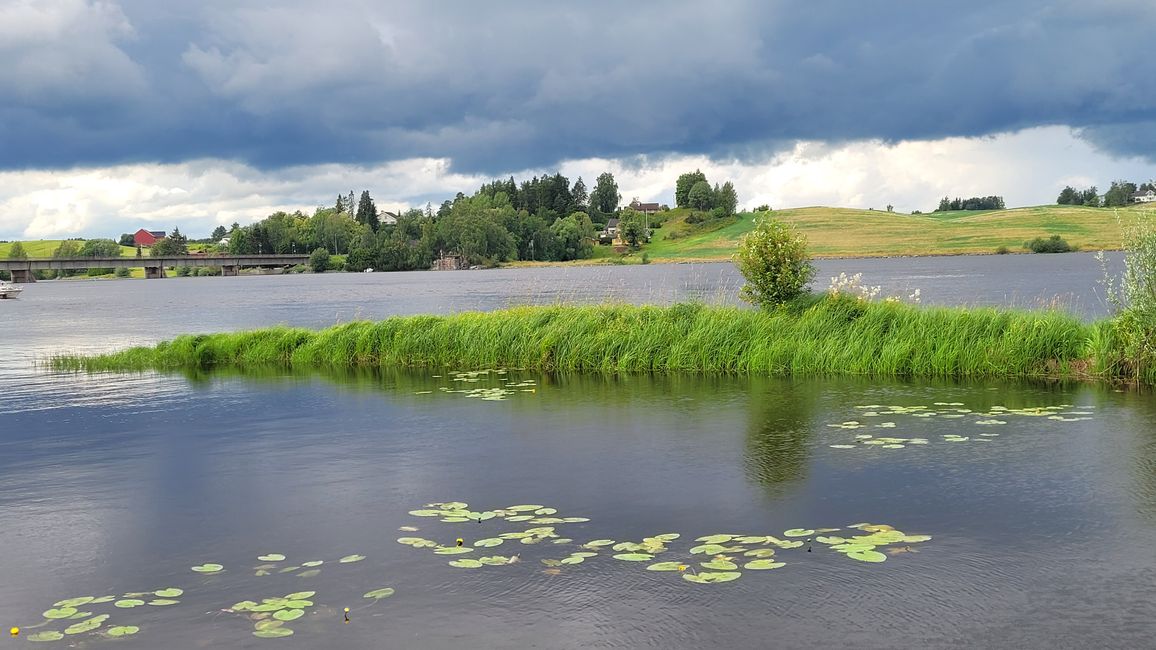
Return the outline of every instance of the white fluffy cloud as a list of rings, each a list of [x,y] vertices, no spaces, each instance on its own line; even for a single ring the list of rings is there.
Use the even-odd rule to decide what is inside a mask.
[[[600,172],[611,171],[618,181],[624,204],[632,198],[673,204],[673,186],[678,174],[700,167],[712,181],[733,180],[745,207],[766,203],[776,208],[821,205],[884,209],[890,203],[899,211],[932,210],[940,197],[1000,194],[1013,206],[1051,203],[1063,185],[1098,185],[1102,192],[1112,179],[1147,180],[1156,176],[1156,167],[1139,159],[1116,159],[1091,147],[1067,128],[1045,127],[984,138],[955,138],[897,143],[857,142],[837,146],[805,141],[763,163],[719,162],[696,156],[617,160],[589,159],[566,161],[559,170],[573,181],[580,175],[591,188]],[[115,236],[142,227],[171,229],[175,225],[195,237],[205,236],[214,226],[251,222],[278,210],[311,212],[316,206],[332,204],[337,194],[368,189],[383,210],[437,204],[460,191],[469,194],[489,177],[455,173],[445,159],[413,159],[368,166],[329,164],[264,171],[236,162],[205,160],[176,164],[145,164],[69,170],[0,172],[0,239]],[[552,170],[510,170],[517,179]]]

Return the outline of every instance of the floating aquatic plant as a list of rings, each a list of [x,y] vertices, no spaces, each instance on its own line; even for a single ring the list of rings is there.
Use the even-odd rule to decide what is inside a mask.
[[[220,572],[224,570],[224,565],[213,563],[207,563],[197,566],[191,567],[191,570],[200,573],[211,574]]]

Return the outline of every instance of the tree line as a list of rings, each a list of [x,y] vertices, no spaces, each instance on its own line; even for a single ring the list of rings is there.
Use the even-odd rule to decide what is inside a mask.
[[[1001,210],[1006,208],[1003,196],[994,196],[977,197],[973,197],[966,199],[958,198],[952,199],[948,197],[941,199],[938,206],[934,212],[978,210]]]
[[[1119,207],[1131,204],[1135,194],[1152,190],[1156,191],[1156,180],[1138,184],[1125,180],[1118,180],[1112,182],[1109,188],[1101,198],[1095,185],[1081,191],[1068,185],[1061,191],[1056,202],[1061,205],[1080,205],[1092,207]]]

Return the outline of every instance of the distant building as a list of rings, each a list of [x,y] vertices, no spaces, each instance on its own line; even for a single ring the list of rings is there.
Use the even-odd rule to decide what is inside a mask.
[[[152,231],[141,229],[134,234],[134,243],[139,246],[150,247],[154,245],[158,241],[166,237],[166,233],[163,231]]]
[[[1132,203],[1149,203],[1156,202],[1156,191],[1149,189],[1145,191],[1132,194]]]
[[[379,221],[381,225],[397,225],[399,215],[395,213],[387,211],[379,211]]]
[[[617,218],[610,218],[608,221],[604,231],[608,236],[613,237],[617,235],[620,220]]]
[[[650,215],[655,214],[660,211],[660,204],[656,203],[641,203],[636,199],[627,207],[641,213]]]

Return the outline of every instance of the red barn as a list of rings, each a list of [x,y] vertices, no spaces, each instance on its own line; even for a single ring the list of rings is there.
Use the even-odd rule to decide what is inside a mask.
[[[147,247],[150,247],[160,240],[165,238],[166,234],[164,231],[152,231],[141,229],[134,234],[134,241],[136,245]]]

